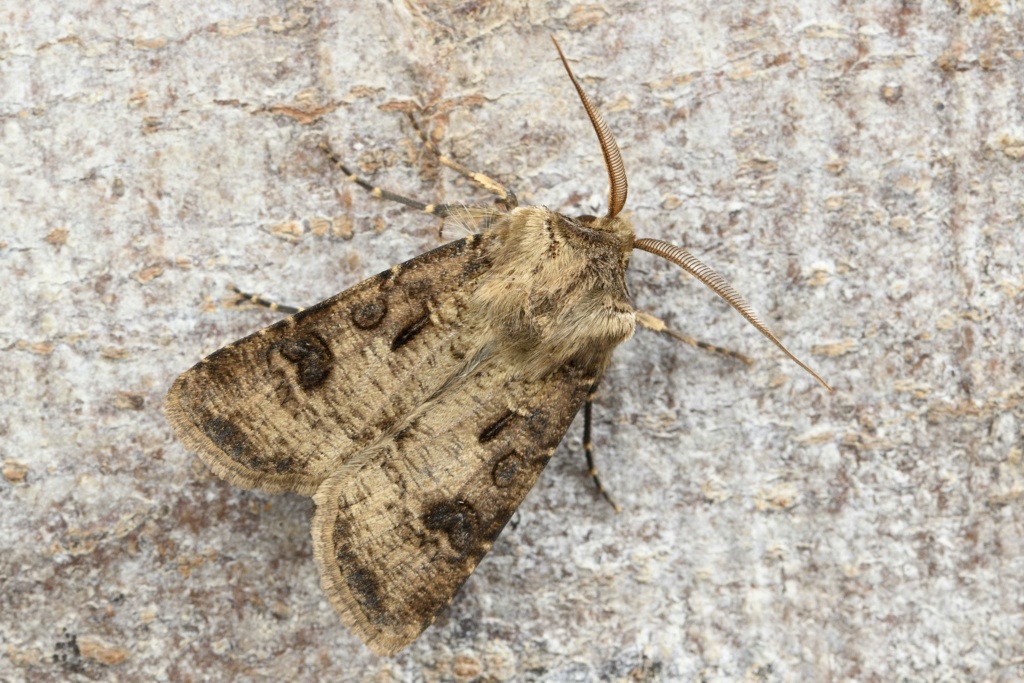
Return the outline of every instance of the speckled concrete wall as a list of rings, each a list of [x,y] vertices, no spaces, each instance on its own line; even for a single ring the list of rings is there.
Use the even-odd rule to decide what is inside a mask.
[[[0,0],[0,653],[2,681],[534,681],[1009,681],[1024,678],[1024,265],[1024,18],[1019,0],[618,2],[572,6],[550,1],[380,4],[340,2],[25,3]],[[513,183],[522,201],[572,213],[602,212],[606,179],[592,134],[547,37],[555,34],[619,139],[631,181],[628,205],[639,233],[687,246],[743,290],[785,341],[835,384],[825,393],[689,276],[648,254],[635,254],[628,282],[637,304],[691,334],[754,356],[750,367],[642,331],[619,351],[598,399],[596,448],[604,479],[626,511],[617,516],[595,495],[584,468],[578,422],[511,525],[441,620],[393,661],[376,658],[341,625],[318,585],[309,536],[310,499],[240,491],[218,480],[172,437],[161,411],[172,378],[205,354],[276,319],[270,312],[224,307],[229,282],[292,303],[310,304],[438,243],[436,222],[378,202],[344,184],[315,148],[324,137],[378,183],[427,199],[482,201],[484,196],[422,155],[400,110],[415,104],[455,157]]]

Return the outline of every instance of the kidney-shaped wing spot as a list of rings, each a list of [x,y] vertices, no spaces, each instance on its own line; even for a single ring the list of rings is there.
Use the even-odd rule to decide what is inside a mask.
[[[477,235],[439,247],[213,353],[178,378],[167,396],[166,413],[178,437],[207,463],[215,473],[235,485],[273,492],[289,490],[308,495],[348,457],[366,447],[429,397],[465,362],[453,342],[473,284],[488,270],[487,236]]]
[[[317,509],[312,526],[314,551],[323,586],[345,623],[379,654],[393,654],[415,639],[447,604],[478,564],[532,486],[568,428],[601,367],[570,364],[535,382],[517,378],[507,360],[496,356],[412,414],[400,430],[350,460],[340,471],[326,480],[315,495]]]

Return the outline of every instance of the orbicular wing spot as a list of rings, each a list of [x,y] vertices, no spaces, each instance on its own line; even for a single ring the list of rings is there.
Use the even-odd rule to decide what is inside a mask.
[[[235,485],[272,491],[290,490],[308,495],[346,460],[391,429],[426,400],[466,362],[455,341],[468,294],[489,268],[487,236],[474,236],[439,247],[219,350],[180,376],[167,396],[166,413],[179,438],[217,473]]]
[[[445,607],[485,554],[537,479],[583,401],[598,369],[569,365],[536,382],[519,379],[501,357],[491,359],[414,412],[402,426],[353,459],[351,466],[326,480],[316,494],[317,511],[313,523],[314,550],[323,586],[343,619],[376,653],[393,654],[417,637]]]
[[[305,392],[313,391],[323,386],[330,376],[335,362],[335,357],[327,340],[314,330],[304,335],[300,333],[273,344],[268,349],[267,356],[271,366],[283,367],[290,383],[298,386]],[[278,363],[278,356],[283,362]]]

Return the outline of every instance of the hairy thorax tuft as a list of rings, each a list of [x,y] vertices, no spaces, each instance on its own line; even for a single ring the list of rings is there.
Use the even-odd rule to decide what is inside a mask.
[[[531,375],[540,376],[576,358],[590,362],[609,355],[615,346],[632,336],[636,315],[623,280],[633,242],[633,230],[627,221],[617,218],[570,218],[541,207],[518,208],[493,228],[492,266],[485,280],[474,294],[472,305],[488,340],[524,358]]]

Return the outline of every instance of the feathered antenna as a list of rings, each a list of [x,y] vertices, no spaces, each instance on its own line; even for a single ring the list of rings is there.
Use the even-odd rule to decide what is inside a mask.
[[[628,190],[628,185],[624,166],[620,152],[613,135],[602,116],[590,100],[572,71],[567,60],[553,35],[551,39],[572,82],[578,94],[599,139],[609,178],[609,207],[607,217],[611,218],[616,216],[622,209],[626,201]]]

